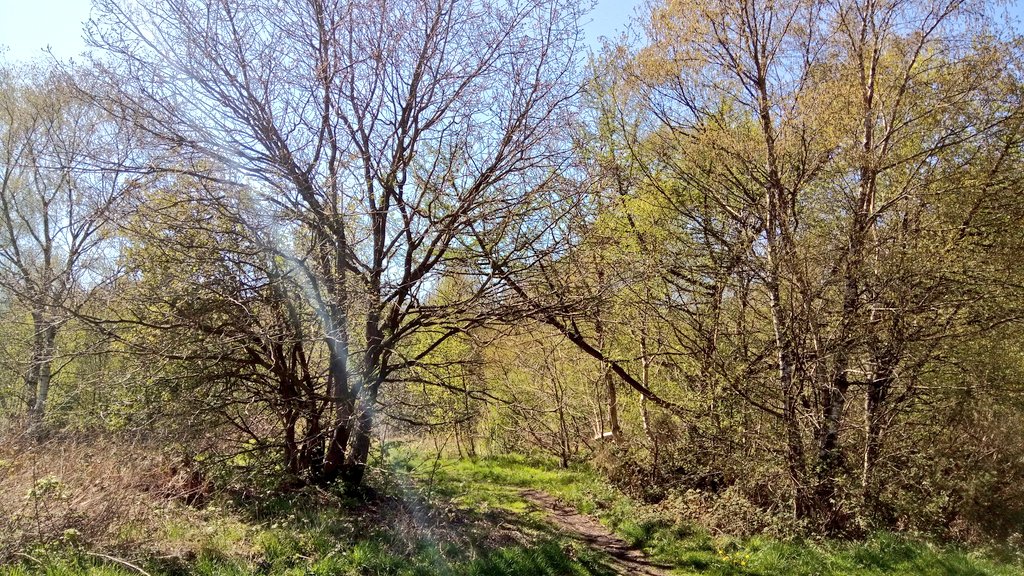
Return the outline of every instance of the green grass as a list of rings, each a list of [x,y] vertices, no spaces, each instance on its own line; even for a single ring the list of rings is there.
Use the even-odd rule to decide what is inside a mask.
[[[1024,564],[997,561],[977,552],[968,552],[952,546],[943,547],[902,535],[879,533],[859,542],[834,541],[782,540],[763,537],[741,538],[711,535],[697,528],[673,522],[668,514],[653,507],[638,504],[610,486],[586,468],[559,469],[551,462],[514,457],[487,458],[476,460],[443,460],[436,462],[414,452],[398,450],[395,461],[420,476],[432,476],[436,485],[433,489],[468,507],[479,509],[497,508],[519,512],[527,509],[527,504],[519,495],[519,488],[530,488],[545,491],[581,511],[596,516],[610,529],[632,544],[644,549],[654,561],[675,567],[674,574],[740,575],[747,576],[847,576],[851,575],[942,576],[1007,576],[1024,574]]]
[[[515,457],[486,458],[474,461],[439,459],[401,447],[392,447],[385,466],[376,472],[372,483],[383,496],[364,504],[333,493],[313,490],[234,501],[225,499],[203,510],[165,516],[150,535],[149,548],[124,547],[108,553],[134,563],[153,576],[284,576],[347,575],[444,576],[611,575],[603,554],[552,530],[543,513],[533,509],[519,493],[524,487],[545,491],[585,513],[594,515],[629,542],[646,550],[654,561],[675,567],[674,574],[766,576],[928,575],[1001,576],[1024,574],[1021,564],[1000,563],[982,555],[893,534],[877,534],[861,542],[828,542],[718,536],[673,521],[667,512],[632,501],[586,468],[560,470],[551,462]],[[59,542],[24,552],[14,563],[0,567],[0,576],[126,576],[140,573],[112,559],[89,554],[98,550],[82,542]],[[134,537],[146,530],[134,525],[124,534]]]
[[[559,576],[566,575],[589,576],[612,576],[597,553],[548,539],[531,546],[497,548],[470,560],[454,560],[445,556],[432,546],[421,546],[414,555],[399,556],[394,553],[386,539],[367,538],[356,542],[339,553],[315,558],[296,552],[258,561],[227,557],[215,551],[204,552],[187,564],[170,565],[153,560],[138,562],[151,575],[241,576],[260,575],[301,576],[327,575],[468,576]],[[70,549],[38,555],[14,565],[0,566],[0,574],[7,576],[137,576],[139,572],[114,561],[91,556]]]
[[[548,575],[611,576],[600,554],[551,532],[544,524],[524,516],[521,524],[513,511],[481,510],[448,500],[443,491],[433,491],[400,467],[394,471],[378,471],[373,479],[380,496],[368,502],[358,502],[333,492],[311,489],[284,495],[269,494],[243,501],[225,498],[202,510],[183,509],[158,520],[145,550],[131,542],[103,553],[133,563],[153,576],[347,576],[389,575],[402,576]],[[65,541],[47,544],[24,552],[7,565],[0,565],[0,576],[44,575],[49,576],[137,576],[140,572],[116,560],[94,554],[101,548],[86,543]],[[500,524],[511,535],[500,540],[492,536]],[[135,526],[123,531],[126,539],[135,538],[142,530]]]

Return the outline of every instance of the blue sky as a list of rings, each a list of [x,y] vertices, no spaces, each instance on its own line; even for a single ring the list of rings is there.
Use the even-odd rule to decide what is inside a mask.
[[[83,50],[81,35],[82,22],[88,18],[90,10],[90,0],[0,0],[0,45],[7,47],[6,58],[22,60],[39,56],[48,45],[60,59],[73,57]],[[636,6],[640,5],[642,0],[599,0],[587,27],[587,33],[592,43],[600,36],[612,36],[624,26]]]
[[[90,0],[0,0],[0,46],[5,46],[7,59],[23,60],[39,56],[48,45],[60,59],[72,57],[82,51],[81,24],[89,16]],[[591,43],[596,44],[600,36],[613,36],[623,28],[643,0],[598,0],[586,29]],[[1024,15],[1024,0],[1010,0],[1008,4],[1010,13],[1020,19]]]

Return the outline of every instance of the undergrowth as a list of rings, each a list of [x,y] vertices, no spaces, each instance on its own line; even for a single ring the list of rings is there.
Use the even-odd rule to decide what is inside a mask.
[[[309,488],[283,493],[272,490],[218,493],[199,505],[188,506],[151,494],[125,494],[135,503],[149,497],[150,515],[127,517],[104,539],[70,529],[9,554],[0,569],[0,576],[126,576],[139,574],[181,576],[438,575],[442,576],[613,575],[602,552],[592,550],[569,535],[552,529],[544,513],[527,502],[520,491],[526,488],[544,491],[583,512],[595,516],[629,543],[646,551],[654,562],[674,567],[673,573],[747,576],[920,575],[1006,576],[1024,573],[1024,564],[1010,553],[970,551],[940,546],[904,535],[878,533],[861,542],[789,540],[759,536],[743,538],[709,532],[681,521],[667,508],[632,501],[587,468],[559,469],[554,462],[511,456],[472,460],[439,458],[403,445],[389,445],[382,451],[370,477],[373,497],[355,501],[335,491]],[[32,485],[24,498],[78,498],[69,491],[47,491]],[[0,488],[18,490],[9,474]],[[88,513],[82,504],[75,513]]]
[[[371,495],[355,501],[339,491],[313,488],[280,492],[270,488],[218,491],[194,506],[168,499],[158,492],[126,482],[118,486],[122,497],[149,504],[148,514],[120,518],[119,523],[84,533],[73,528],[39,532],[33,540],[31,530],[23,530],[0,559],[0,576],[46,575],[51,576],[125,576],[142,574],[176,576],[343,576],[347,575],[446,576],[610,575],[600,554],[553,532],[542,522],[518,519],[513,513],[471,510],[452,502],[411,473],[376,462],[369,480]],[[70,525],[64,517],[67,502],[83,502],[73,510],[77,516],[88,516],[88,482],[66,482],[56,477],[41,484],[25,475],[0,475],[0,491],[6,490],[10,501],[39,502],[55,514],[46,521],[56,527]],[[32,454],[41,469],[52,457],[65,451]]]

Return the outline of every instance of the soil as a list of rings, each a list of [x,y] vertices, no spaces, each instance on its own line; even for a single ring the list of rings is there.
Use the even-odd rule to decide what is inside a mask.
[[[649,560],[643,552],[612,533],[594,518],[579,513],[550,495],[540,491],[527,489],[521,491],[521,495],[534,506],[546,513],[551,522],[569,535],[593,548],[605,553],[610,557],[610,567],[621,575],[669,576],[669,567],[657,564]]]

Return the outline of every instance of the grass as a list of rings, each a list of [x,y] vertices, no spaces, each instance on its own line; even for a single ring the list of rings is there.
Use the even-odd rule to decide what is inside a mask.
[[[893,534],[879,533],[862,542],[826,542],[718,536],[673,521],[671,512],[631,501],[585,467],[562,471],[549,462],[517,457],[484,458],[475,461],[440,459],[396,445],[390,449],[386,467],[378,468],[371,481],[379,496],[367,502],[357,502],[330,491],[307,489],[300,492],[218,499],[201,510],[168,507],[154,512],[154,522],[121,528],[122,546],[98,547],[76,538],[63,539],[27,550],[0,569],[0,576],[129,576],[144,571],[152,576],[310,576],[314,575],[479,576],[559,575],[604,576],[612,574],[603,554],[552,530],[543,513],[535,510],[520,495],[523,488],[542,490],[599,519],[629,542],[644,549],[656,562],[675,567],[673,574],[766,576],[913,575],[1007,576],[1024,573],[1021,564],[1001,563],[983,555]]]
[[[430,547],[421,548],[417,555],[403,557],[394,555],[386,541],[379,541],[371,537],[355,543],[341,554],[329,555],[314,559],[296,552],[286,555],[268,558],[256,563],[239,558],[230,558],[215,551],[205,552],[186,565],[166,565],[154,560],[138,562],[150,575],[175,574],[203,576],[235,576],[264,575],[299,576],[328,575],[397,575],[422,576],[445,575],[481,576],[492,575],[523,576],[558,576],[567,575],[590,576],[611,576],[597,555],[589,551],[568,549],[554,540],[548,540],[529,547],[502,547],[469,561],[453,561]],[[41,554],[14,565],[0,567],[0,574],[7,576],[43,575],[48,576],[138,576],[141,572],[111,559],[91,556],[79,552],[64,550],[48,554]]]
[[[467,549],[423,538],[409,540],[410,534],[401,534],[389,527],[368,528],[357,536],[335,539],[339,524],[329,519],[320,519],[316,525],[301,526],[292,524],[275,528],[249,527],[245,536],[235,541],[232,536],[214,538],[194,555],[168,558],[151,555],[130,561],[151,575],[228,576],[400,575],[407,576],[458,575],[462,576],[503,575],[511,576],[550,575],[610,576],[599,555],[555,538],[542,538],[520,545],[497,546],[491,549]],[[45,575],[50,576],[136,576],[141,573],[113,557],[96,556],[80,548],[65,546],[49,546],[21,555],[17,563],[0,567],[0,574],[7,576]],[[211,530],[216,535],[217,526],[196,528]],[[238,545],[244,543],[249,549],[243,552]]]
[[[675,567],[673,573],[732,576],[846,576],[850,575],[943,576],[1007,576],[1024,574],[1024,566],[1019,562],[1001,561],[951,546],[939,546],[920,539],[889,533],[878,533],[860,542],[835,541],[783,540],[762,537],[742,538],[715,536],[694,527],[675,523],[667,511],[634,502],[584,467],[561,471],[551,462],[515,457],[501,457],[476,460],[443,460],[438,462],[433,475],[437,491],[465,506],[480,509],[497,508],[516,512],[526,510],[526,503],[519,495],[519,489],[528,488],[545,491],[582,512],[596,516],[610,529],[635,546],[644,549],[654,561]],[[435,465],[414,452],[399,452],[398,462],[420,474]]]
[[[544,523],[510,511],[478,510],[447,499],[450,489],[433,491],[400,466],[396,471],[378,469],[372,481],[378,495],[366,501],[355,501],[335,492],[310,488],[287,494],[264,493],[257,496],[222,496],[201,509],[165,505],[156,509],[146,526],[121,526],[114,536],[122,542],[98,544],[76,539],[58,539],[23,551],[0,569],[0,576],[46,575],[51,576],[136,576],[143,571],[153,576],[244,576],[387,575],[404,576],[549,575],[610,576],[601,554],[553,533]]]

